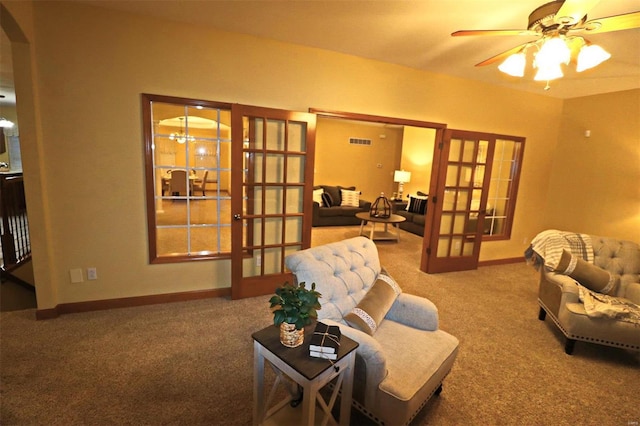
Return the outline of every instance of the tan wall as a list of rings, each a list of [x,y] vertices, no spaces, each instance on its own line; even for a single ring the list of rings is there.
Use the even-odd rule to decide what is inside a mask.
[[[402,149],[402,130],[398,128],[385,128],[379,124],[365,124],[348,120],[339,119],[319,118],[317,123],[316,140],[316,156],[314,180],[314,185],[331,185],[354,186],[362,192],[361,198],[373,202],[383,191],[389,198],[394,190],[393,171],[400,166],[400,153]],[[348,143],[350,137],[368,139],[372,141],[371,145],[356,145]]]
[[[415,194],[419,191],[424,193],[428,193],[430,183],[434,150],[435,136],[436,132],[434,129],[420,128],[408,126],[404,128],[402,157],[401,162],[401,168],[407,171],[411,172],[411,182],[404,184],[404,194],[403,198],[406,200],[406,194]],[[397,186],[393,188],[397,190]]]
[[[545,220],[547,227],[597,235],[640,241],[640,89],[616,93],[572,99],[565,102],[558,146],[553,156],[553,166],[548,192],[549,206]],[[587,130],[591,131],[589,138],[584,134]]]
[[[233,102],[304,111],[310,107],[447,123],[452,128],[526,136],[527,144],[512,240],[482,244],[481,259],[496,259],[521,256],[527,240],[551,221],[544,219],[552,164],[562,117],[562,101],[350,56],[166,21],[154,20],[84,5],[46,2],[7,2],[7,6],[29,36],[32,69],[20,78],[32,80],[32,86],[19,88],[30,95],[19,108],[25,179],[34,244],[33,251],[39,309],[51,308],[60,303],[226,287],[230,286],[230,261],[211,261],[158,265],[148,264],[141,106],[140,93],[149,93]],[[69,268],[97,267],[99,280],[76,284],[69,283]],[[613,212],[621,200],[609,200]],[[573,172],[579,176],[587,172],[580,168]]]

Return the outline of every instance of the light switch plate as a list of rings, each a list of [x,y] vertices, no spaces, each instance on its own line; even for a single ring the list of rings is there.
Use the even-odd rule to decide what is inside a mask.
[[[75,269],[71,269],[70,271],[70,275],[71,283],[80,283],[84,281],[83,276],[82,269],[77,268]]]

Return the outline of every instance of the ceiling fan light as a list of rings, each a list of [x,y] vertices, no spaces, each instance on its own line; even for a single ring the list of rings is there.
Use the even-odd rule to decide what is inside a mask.
[[[579,72],[592,68],[598,65],[611,57],[611,54],[607,52],[602,48],[600,46],[591,44],[592,45],[586,45],[582,47],[578,55],[577,62],[576,71]]]
[[[564,40],[558,37],[554,37],[545,40],[540,48],[539,52],[536,54],[535,61],[538,68],[547,66],[548,65],[558,65],[562,63],[568,64],[571,58],[571,51]]]
[[[526,57],[523,52],[519,52],[511,55],[504,60],[497,68],[504,73],[516,77],[523,77],[524,75],[526,63]]]
[[[559,63],[554,65],[552,64],[547,66],[542,67],[538,67],[538,71],[533,79],[536,81],[548,81],[557,79],[563,77],[563,73]]]

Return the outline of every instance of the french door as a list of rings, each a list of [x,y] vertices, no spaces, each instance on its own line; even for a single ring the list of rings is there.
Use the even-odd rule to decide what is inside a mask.
[[[429,198],[432,224],[427,230],[424,241],[425,248],[422,261],[421,269],[429,273],[433,273],[477,269],[488,195],[490,174],[496,135],[474,132],[447,129],[444,133],[443,141],[434,169],[436,176],[432,176],[432,182],[436,182],[430,193],[436,195]]]
[[[285,271],[284,258],[289,254],[309,247],[311,238],[312,195],[316,116],[313,114],[239,105],[232,106],[232,217],[232,298],[236,299],[273,293],[275,288],[293,279],[292,273]]]

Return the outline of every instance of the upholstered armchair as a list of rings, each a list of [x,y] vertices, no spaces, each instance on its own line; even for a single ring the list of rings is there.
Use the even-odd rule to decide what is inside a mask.
[[[342,333],[359,343],[356,355],[353,401],[355,407],[377,423],[389,425],[407,425],[433,395],[441,392],[443,380],[452,368],[458,349],[458,339],[438,328],[438,311],[434,304],[427,299],[404,293],[381,266],[375,244],[365,237],[358,237],[300,251],[285,258],[286,267],[293,272],[298,283],[314,283],[321,294],[320,302],[322,307],[318,312],[318,320],[331,325],[338,325]]]
[[[634,242],[596,236],[549,230],[539,234],[534,240],[527,256],[540,270],[538,302],[540,306],[539,319],[544,321],[547,315],[566,337],[565,352],[572,355],[576,341],[581,341],[632,350],[640,352],[640,246]]]

